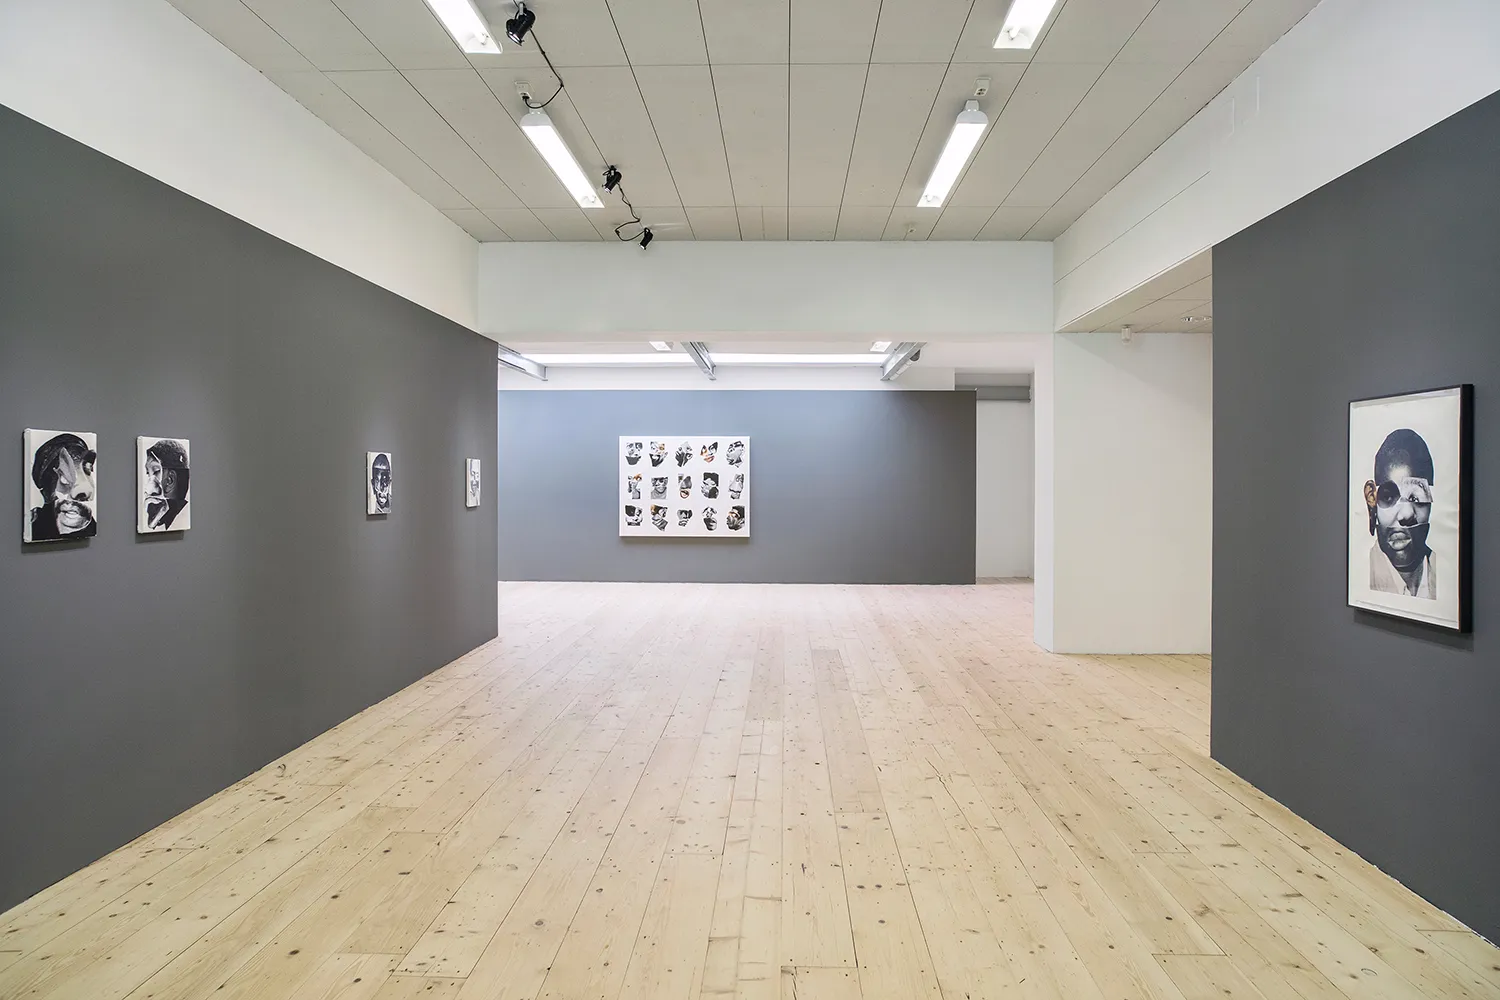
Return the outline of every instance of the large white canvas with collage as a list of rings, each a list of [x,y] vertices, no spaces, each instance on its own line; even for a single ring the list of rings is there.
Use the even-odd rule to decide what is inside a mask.
[[[749,537],[750,439],[744,435],[677,437],[634,435],[619,438],[617,512],[621,537]]]

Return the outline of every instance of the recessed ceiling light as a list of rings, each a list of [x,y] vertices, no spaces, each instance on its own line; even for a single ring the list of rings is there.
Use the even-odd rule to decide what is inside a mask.
[[[918,207],[941,207],[978,143],[988,123],[987,116],[979,109],[978,100],[966,101],[965,109],[958,115],[949,137],[918,202]]]
[[[870,348],[870,352],[881,353],[887,353],[890,349],[892,342],[886,341],[875,341]]]
[[[547,163],[559,180],[582,208],[600,208],[603,204],[591,181],[584,173],[547,114],[539,110],[533,110],[522,117],[519,123],[523,132]]]
[[[668,352],[672,350],[672,346],[671,342],[661,341],[650,341],[649,343],[652,348],[659,352]]]
[[[1039,35],[1058,0],[1014,0],[994,46],[997,49],[1030,49]]]
[[[428,5],[463,51],[469,53],[480,53],[499,54],[501,50],[498,42],[494,39],[486,22],[470,0],[426,0]]]

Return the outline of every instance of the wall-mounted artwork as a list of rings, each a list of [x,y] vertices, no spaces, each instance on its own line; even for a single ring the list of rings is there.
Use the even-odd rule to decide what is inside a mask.
[[[1470,468],[1473,387],[1465,385],[1409,394],[1353,401],[1349,406],[1348,535],[1348,605],[1361,609],[1460,631],[1470,630]]]
[[[367,452],[367,514],[382,515],[390,513],[392,501],[392,461],[390,452]]]
[[[25,429],[23,445],[24,506],[23,511],[23,541],[28,543],[86,538],[97,535],[97,502],[96,481],[97,435],[89,432],[66,432]]]
[[[185,439],[143,436],[137,438],[138,501],[137,532],[142,534],[188,530],[191,526],[189,441]]]
[[[465,507],[470,508],[476,508],[480,506],[482,480],[481,469],[481,460],[476,458],[466,459],[465,468]]]
[[[617,510],[621,537],[748,537],[749,440],[748,436],[686,437],[635,435],[620,438]]]

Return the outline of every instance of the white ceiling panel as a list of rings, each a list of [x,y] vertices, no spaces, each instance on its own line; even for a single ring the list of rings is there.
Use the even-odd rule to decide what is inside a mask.
[[[909,3],[886,3],[881,5],[872,60],[879,63],[908,62],[946,63],[952,59],[959,40],[972,11],[993,6],[989,0],[977,3],[973,0],[923,0],[920,6]]]
[[[330,78],[376,120],[437,171],[476,208],[507,208],[520,206],[521,202],[485,162],[448,124],[399,72],[395,71],[329,72]]]
[[[865,84],[866,66],[853,64],[818,65],[798,64],[790,67],[792,92],[805,97],[790,103],[790,135],[788,204],[795,206],[825,206],[838,204],[842,199]]]
[[[788,63],[790,49],[790,0],[758,0],[754,3],[743,0],[699,0],[698,4],[710,59],[716,65],[739,63]]]
[[[574,110],[587,128],[591,142],[606,161],[621,170],[627,192],[635,204],[668,205],[679,203],[677,189],[652,122],[630,67],[599,67],[570,70],[573,85],[568,90]]]
[[[672,174],[681,202],[688,207],[711,207],[732,205],[734,201],[714,85],[708,66],[691,67],[638,67],[635,74],[652,123]]]
[[[246,5],[321,71],[388,69],[392,65],[331,0],[247,0]]]
[[[412,70],[405,73],[406,79],[427,102],[525,205],[538,208],[562,208],[576,205],[476,71],[466,68],[454,70]]]
[[[804,0],[791,5],[790,32],[791,61],[803,63],[850,63],[869,64],[882,0]],[[909,12],[920,16],[921,8],[908,5]]]
[[[1002,206],[992,214],[980,231],[977,238],[983,240],[1018,240],[1023,238],[1042,215],[1047,211],[1046,207]]]
[[[1103,64],[1048,63],[1030,65],[998,118],[991,114],[992,124],[973,160],[951,197],[954,204],[982,205],[1002,201],[1037,158],[1105,69]]]
[[[787,205],[788,135],[788,67],[783,65],[731,65],[714,68],[714,82],[736,206]]]
[[[789,224],[788,239],[800,241],[829,241],[836,239],[839,211],[839,207],[804,207],[794,206],[789,209]]]
[[[1165,298],[1200,302],[1210,302],[1212,298],[1212,275],[1202,278],[1166,295]]]
[[[637,210],[645,225],[653,228],[653,239],[690,240],[694,239],[694,233],[685,210],[677,205],[643,207],[638,205]],[[633,226],[623,232],[628,238],[638,238],[641,227]],[[606,241],[617,238],[612,231],[605,235]],[[596,213],[589,213],[591,217]]]
[[[484,210],[484,214],[513,241],[554,241],[555,237],[530,209],[492,209]]]
[[[404,0],[333,0],[345,16],[384,57],[398,69],[462,68],[470,65],[463,53],[425,3],[414,5]]]
[[[587,173],[600,176],[607,163],[620,165],[632,200],[691,226],[661,228],[660,239],[1049,239],[1063,231],[1316,4],[1314,0],[1061,0],[1032,50],[992,48],[1010,0],[573,0],[536,0],[533,35],[520,47],[502,38],[500,54],[462,54],[422,0],[172,0],[187,15],[479,239],[614,239],[613,226],[630,216],[614,195],[601,210],[581,214],[514,124],[524,111],[515,91],[521,80],[542,100],[558,88],[537,46],[544,43],[567,84],[547,110]],[[913,206],[957,114],[981,76],[991,81],[982,105],[993,125],[942,212],[921,212]],[[514,0],[475,0],[498,36]]]
[[[178,9],[246,62],[266,73],[277,71],[309,71],[317,69],[298,50],[239,0],[182,0],[174,4]]]
[[[913,153],[934,111],[934,100],[947,68],[944,64],[877,64],[870,67],[844,194],[845,204],[868,206],[879,204],[894,205],[912,161]]]
[[[690,206],[685,209],[690,221],[695,239],[715,241],[724,240],[737,240],[741,238],[737,209],[730,207],[697,207]]]
[[[507,242],[511,238],[485,214],[476,209],[453,209],[443,211],[446,216],[465,230],[476,239],[485,242]]]

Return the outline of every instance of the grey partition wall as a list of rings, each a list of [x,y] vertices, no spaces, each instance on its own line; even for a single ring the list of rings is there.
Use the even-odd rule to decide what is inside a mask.
[[[494,508],[463,508],[463,459],[495,454],[494,343],[20,116],[0,109],[0,500],[0,910],[91,861],[496,634]],[[90,430],[98,434],[99,535],[86,542],[22,545],[22,430],[26,427]],[[191,439],[192,530],[178,534],[136,536],[136,435],[175,435]],[[366,450],[390,450],[394,460],[394,512],[367,519],[363,482]]]
[[[499,393],[498,513],[500,521],[500,577],[511,580],[557,580],[972,584],[975,564],[975,402],[973,392],[835,391],[574,391],[512,390]],[[671,435],[746,434],[752,439],[751,536],[747,539],[623,539],[617,536],[618,438],[633,433]]]
[[[1484,935],[1500,940],[1500,534],[1493,528],[1500,492],[1500,167],[1499,94],[1476,104],[1215,248],[1213,752],[1217,759]],[[1461,383],[1475,384],[1473,635],[1459,636],[1346,608],[1347,408],[1349,400]]]

